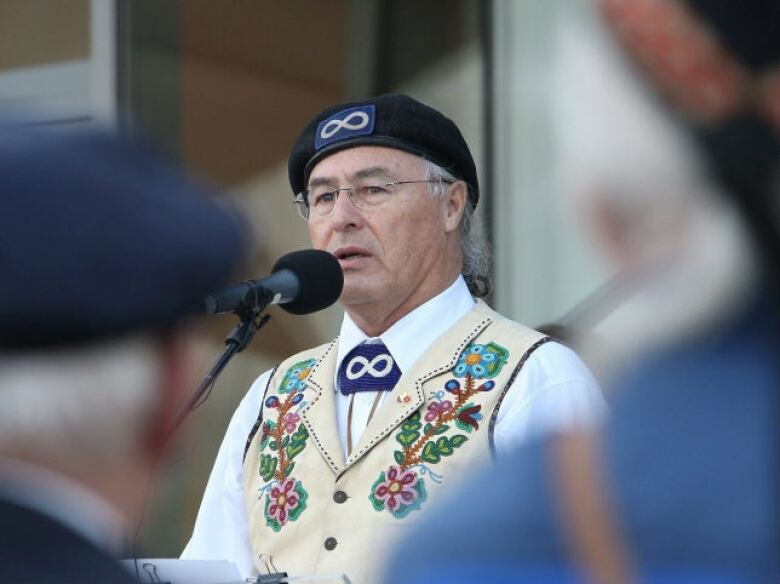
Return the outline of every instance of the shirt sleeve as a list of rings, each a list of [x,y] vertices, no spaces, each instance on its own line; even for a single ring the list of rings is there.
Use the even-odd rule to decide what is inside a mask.
[[[182,559],[225,560],[235,563],[244,579],[255,573],[243,495],[243,457],[246,441],[257,419],[259,408],[272,371],[267,371],[256,380],[242,400],[231,419],[208,481],[190,540],[181,554]]]
[[[599,423],[607,413],[607,406],[598,384],[586,366],[572,350],[558,343],[548,342],[534,351],[523,366],[500,406],[496,419],[494,441],[497,456],[501,457],[516,449],[524,442],[530,439],[579,427],[586,427]]]

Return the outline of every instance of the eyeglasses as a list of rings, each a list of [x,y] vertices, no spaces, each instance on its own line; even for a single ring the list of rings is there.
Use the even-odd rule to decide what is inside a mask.
[[[453,181],[442,178],[417,180],[386,182],[374,182],[358,184],[352,186],[333,189],[326,185],[319,185],[303,191],[297,194],[294,200],[298,213],[304,220],[323,217],[330,215],[335,207],[335,203],[340,193],[345,191],[353,205],[360,209],[370,209],[381,206],[393,197],[400,189],[400,185],[426,183],[437,183],[452,184]]]

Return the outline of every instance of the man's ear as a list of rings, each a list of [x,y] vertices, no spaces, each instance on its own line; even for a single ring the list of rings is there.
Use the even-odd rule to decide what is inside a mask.
[[[191,380],[192,343],[190,335],[177,330],[165,334],[159,341],[160,363],[157,401],[148,423],[146,444],[149,452],[156,460],[165,456],[170,449],[176,428],[177,417],[191,390]]]
[[[462,181],[456,181],[455,183],[448,185],[443,195],[443,199],[445,204],[445,232],[451,232],[458,229],[468,200],[468,191],[466,183]]]

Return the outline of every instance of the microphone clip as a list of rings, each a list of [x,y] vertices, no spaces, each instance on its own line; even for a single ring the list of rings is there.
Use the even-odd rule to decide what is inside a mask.
[[[182,408],[177,416],[173,427],[175,431],[189,413],[204,403],[208,397],[217,377],[235,354],[242,351],[252,340],[256,332],[265,326],[270,319],[270,315],[261,313],[269,305],[269,301],[260,300],[262,296],[273,298],[270,294],[254,296],[253,303],[242,303],[242,307],[234,313],[241,319],[224,339],[226,347],[221,356],[217,359],[187,402]]]
[[[263,307],[256,311],[243,310],[236,312],[240,320],[225,338],[225,344],[231,346],[235,346],[235,352],[241,352],[252,340],[256,332],[260,330],[272,317],[267,314],[259,314],[265,308]]]

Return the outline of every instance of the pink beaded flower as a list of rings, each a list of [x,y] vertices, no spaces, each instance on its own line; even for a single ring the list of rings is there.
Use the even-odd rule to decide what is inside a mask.
[[[439,415],[451,410],[454,406],[450,400],[444,400],[442,401],[434,401],[429,404],[424,418],[426,422],[433,422]]]
[[[280,531],[282,527],[290,520],[295,520],[302,512],[306,507],[306,501],[308,497],[308,493],[304,490],[302,484],[294,478],[287,478],[273,487],[268,495],[265,509],[266,523],[275,531]]]
[[[282,423],[284,427],[285,432],[289,434],[293,433],[296,430],[297,426],[300,421],[300,416],[296,413],[290,413],[286,414],[283,418]]]
[[[371,500],[376,510],[386,509],[399,518],[404,516],[414,509],[418,509],[426,497],[426,493],[423,480],[417,477],[416,473],[410,470],[405,470],[397,465],[391,465],[385,472],[381,473],[379,479],[373,484]]]

